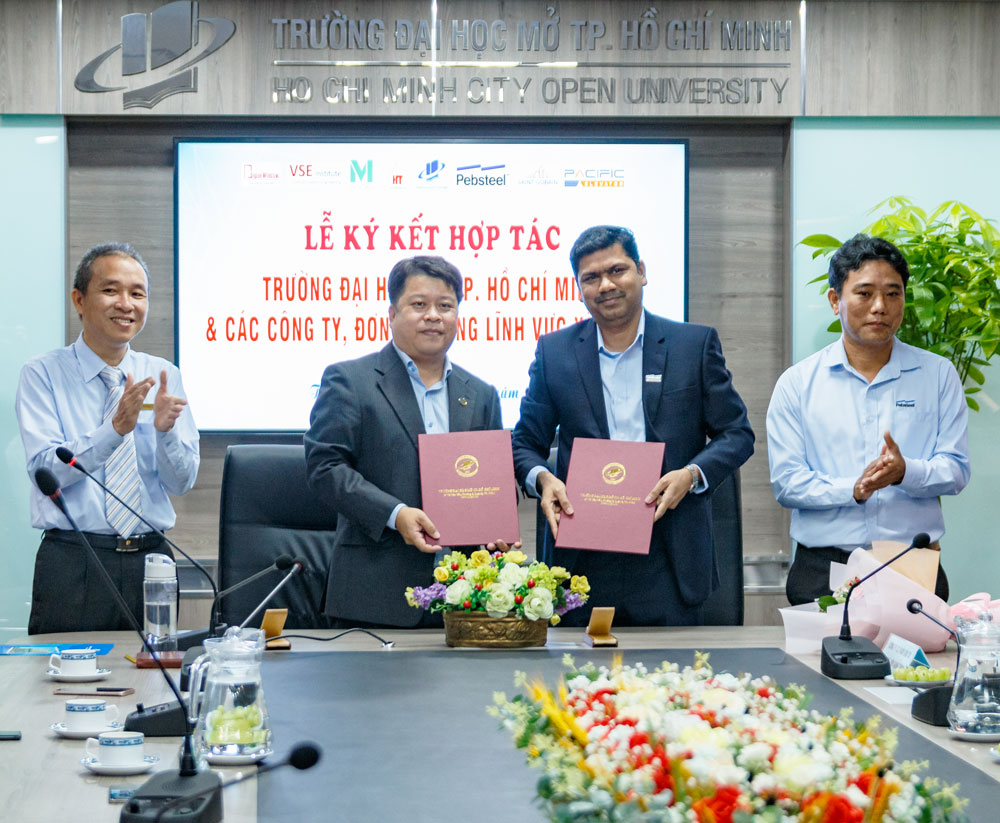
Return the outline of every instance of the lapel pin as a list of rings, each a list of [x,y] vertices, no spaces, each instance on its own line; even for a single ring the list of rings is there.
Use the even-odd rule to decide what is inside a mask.
[[[662,383],[662,375],[660,374],[651,373],[645,375],[645,382],[650,383]]]
[[[463,396],[464,397],[459,397],[457,401],[461,406],[467,406],[468,402],[467,398]]]

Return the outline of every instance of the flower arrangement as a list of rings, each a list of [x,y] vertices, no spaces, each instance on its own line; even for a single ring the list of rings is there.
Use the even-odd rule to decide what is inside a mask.
[[[829,607],[839,604],[843,604],[846,600],[849,591],[860,582],[859,578],[856,576],[841,584],[831,595],[824,595],[818,598],[817,602],[821,612],[825,613]]]
[[[809,696],[798,686],[779,687],[771,679],[712,672],[707,654],[698,653],[693,668],[664,663],[651,673],[641,664],[625,666],[618,660],[610,668],[589,663],[577,669],[568,655],[564,661],[570,669],[555,693],[540,682],[528,684],[520,673],[516,681],[530,693],[509,700],[500,692],[489,709],[513,735],[516,744],[543,773],[536,788],[548,818],[559,823],[765,823],[938,823],[967,821],[954,786],[941,785],[935,778],[918,779],[915,773],[921,764],[894,762],[896,730],[881,731],[878,717],[855,723],[848,709],[833,717],[808,710]]]
[[[571,575],[564,568],[537,562],[526,565],[527,556],[519,550],[491,553],[483,549],[468,555],[454,551],[443,557],[434,569],[435,582],[427,587],[408,587],[404,595],[411,606],[435,612],[484,612],[494,618],[502,618],[510,614],[524,620],[547,620],[553,625],[558,624],[562,615],[581,606],[587,601],[590,587],[586,577]]]

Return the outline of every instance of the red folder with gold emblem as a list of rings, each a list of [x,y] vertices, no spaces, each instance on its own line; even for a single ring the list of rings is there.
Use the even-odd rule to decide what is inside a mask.
[[[485,544],[499,539],[511,544],[520,539],[510,431],[490,430],[441,434],[419,434],[418,445],[423,509],[440,532],[440,539],[433,541],[443,546],[464,546]]]
[[[664,443],[618,441],[599,439],[576,438],[573,443],[566,484],[567,495],[574,511],[572,516],[563,514],[559,523],[555,545],[560,548],[586,549],[637,554],[648,554],[656,504],[645,504],[645,499],[661,477]]]

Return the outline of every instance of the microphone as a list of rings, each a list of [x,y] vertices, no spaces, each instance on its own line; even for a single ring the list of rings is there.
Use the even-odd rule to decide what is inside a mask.
[[[849,605],[852,594],[863,583],[910,551],[915,548],[926,548],[931,542],[929,535],[923,532],[916,534],[908,547],[864,577],[848,590],[844,605],[843,619],[839,637],[825,637],[822,642],[820,672],[834,679],[870,679],[881,678],[890,673],[890,667],[888,659],[874,643],[866,638],[854,638],[851,633],[849,618]]]
[[[287,554],[280,554],[271,565],[240,582],[216,594],[211,605],[209,631],[209,636],[215,636],[218,626],[218,603],[224,597],[254,582],[275,570],[280,571],[286,570],[293,566],[297,561]]]
[[[155,526],[112,491],[96,477],[88,471],[68,448],[61,446],[55,449],[56,455],[61,462],[81,472],[117,501],[128,511],[135,516],[153,532],[162,538],[168,545],[191,563],[195,568],[199,570],[209,583],[213,593],[213,598],[218,596],[218,588],[212,576],[205,567],[169,539],[164,532]],[[204,630],[190,630],[178,632],[178,650],[184,650],[204,639],[209,634]]]
[[[253,618],[289,581],[292,577],[301,572],[304,568],[304,563],[299,560],[294,560],[291,565],[291,569],[278,584],[262,601],[240,625],[240,629],[244,628]],[[278,561],[275,561],[275,565],[281,570],[282,566],[278,566]],[[283,555],[278,559],[280,560],[287,556]]]
[[[178,770],[165,770],[154,775],[139,791],[148,794],[156,791],[158,797],[167,802],[177,799],[201,795],[218,788],[222,780],[211,770],[199,771],[193,749],[192,733],[194,725],[188,717],[186,722]],[[160,660],[157,652],[151,648],[139,623],[93,548],[68,511],[56,478],[49,470],[41,468],[35,471],[36,485],[43,494],[49,497],[65,516],[88,553],[104,584],[108,588],[121,612],[138,635],[143,646],[150,655],[179,704],[184,705],[180,692]],[[218,823],[222,818],[221,797],[215,794],[216,801],[202,803],[199,812],[187,819],[201,823]]]
[[[949,726],[947,715],[953,689],[952,685],[946,683],[928,688],[923,690],[914,697],[911,706],[911,716],[922,722],[937,726]],[[920,614],[946,630],[953,639],[958,643],[957,635],[952,629],[941,621],[924,611],[922,601],[912,597],[905,606],[911,614]],[[961,652],[960,646],[957,652],[956,667],[956,673]]]
[[[279,760],[260,763],[255,771],[241,775],[214,788],[204,790],[206,792],[220,791],[233,785],[257,778],[264,773],[288,765],[298,770],[306,770],[312,767],[321,759],[322,751],[316,743],[298,743],[286,757]],[[134,795],[123,811],[121,821],[145,821],[151,818],[147,815],[142,815],[142,803]],[[177,807],[191,798],[176,798],[166,805],[159,808],[151,819],[152,823],[160,823],[168,811]],[[188,816],[181,810],[182,820],[187,820]],[[179,815],[171,815],[170,820],[176,819]]]

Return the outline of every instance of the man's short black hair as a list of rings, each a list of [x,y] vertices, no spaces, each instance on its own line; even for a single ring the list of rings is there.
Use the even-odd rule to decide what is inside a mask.
[[[830,288],[834,289],[839,297],[842,293],[843,285],[851,271],[859,269],[867,260],[884,260],[892,266],[900,276],[905,290],[909,277],[908,264],[899,249],[890,242],[878,237],[872,237],[859,232],[839,248],[834,254],[830,262],[828,276]]]
[[[639,266],[640,259],[634,234],[629,228],[607,225],[601,225],[588,228],[582,232],[573,245],[570,252],[570,260],[574,276],[578,276],[579,261],[584,257],[595,252],[603,250],[619,243],[627,255]]]
[[[73,284],[73,288],[85,295],[93,275],[92,267],[95,261],[102,257],[109,256],[127,257],[136,261],[143,270],[146,277],[148,289],[149,277],[148,268],[144,260],[130,243],[124,242],[107,242],[94,246],[85,253],[76,270]]]
[[[401,260],[394,265],[389,275],[387,287],[390,301],[395,307],[399,298],[405,290],[406,282],[410,277],[424,275],[442,280],[452,288],[455,294],[457,303],[461,302],[463,295],[463,279],[461,274],[455,266],[440,256],[416,256]]]

